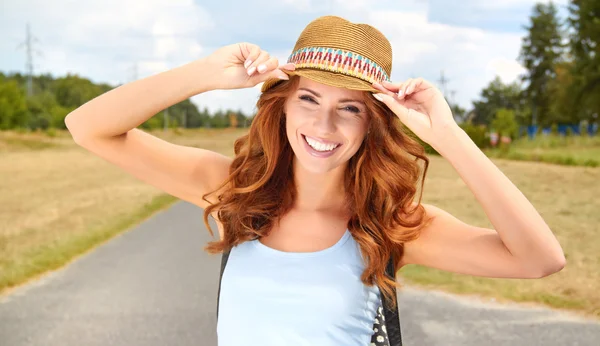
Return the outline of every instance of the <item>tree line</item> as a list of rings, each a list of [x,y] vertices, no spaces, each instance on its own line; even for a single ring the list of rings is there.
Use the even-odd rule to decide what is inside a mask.
[[[31,96],[27,92],[27,81],[28,77],[19,73],[7,74],[0,72],[0,130],[19,129],[41,130],[52,129],[66,129],[64,122],[66,115],[88,101],[114,88],[107,84],[98,84],[77,75],[68,75],[64,77],[54,78],[49,74],[33,76],[31,84]],[[193,128],[204,127],[209,128],[248,127],[252,119],[241,111],[228,110],[224,111],[220,110],[211,114],[207,108],[200,110],[189,98],[153,116],[139,127],[149,129],[168,127],[180,127]]]

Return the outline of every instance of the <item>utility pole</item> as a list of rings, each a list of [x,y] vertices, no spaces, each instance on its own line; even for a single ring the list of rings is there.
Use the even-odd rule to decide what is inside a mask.
[[[39,43],[39,40],[31,35],[30,25],[27,22],[26,29],[26,40],[20,44],[17,48],[18,49],[24,46],[26,50],[26,62],[27,84],[27,96],[29,97],[33,95],[33,85],[32,81],[33,75],[33,66],[34,68],[33,59],[33,55],[34,51],[33,44],[35,43]],[[35,51],[39,55],[41,55],[41,52]]]
[[[444,97],[447,98],[447,93],[446,86],[449,80],[444,76],[444,72],[442,69],[440,79],[437,81],[440,83]]]
[[[456,90],[450,90],[450,100],[449,98],[450,103],[455,104],[455,100]]]

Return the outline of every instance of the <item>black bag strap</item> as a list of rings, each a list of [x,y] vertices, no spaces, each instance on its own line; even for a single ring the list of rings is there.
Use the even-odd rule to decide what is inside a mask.
[[[397,309],[393,309],[382,294],[383,310],[385,318],[385,324],[389,340],[391,346],[402,346],[401,329],[398,310],[400,305],[398,305]],[[221,259],[220,273],[218,289],[217,306],[217,319],[218,321],[219,304],[222,278],[225,267],[229,257],[230,252],[223,252]],[[386,267],[386,273],[395,280],[396,271],[395,273],[395,264],[393,258],[390,258]],[[393,290],[393,294],[396,295],[396,290],[394,286]]]
[[[399,303],[396,308],[391,307],[391,302],[388,302],[382,294],[383,310],[385,318],[385,324],[388,336],[389,341],[391,346],[402,346],[401,327],[399,317]],[[396,274],[395,267],[395,261],[392,256],[388,261],[386,268],[386,273],[395,281]],[[396,289],[394,285],[393,290],[393,295],[396,295]]]
[[[217,304],[217,309],[216,311],[217,315],[217,319],[218,321],[219,304],[221,287],[221,283],[223,275],[224,270],[230,253],[229,251],[222,253],[221,261],[220,272],[218,289]]]

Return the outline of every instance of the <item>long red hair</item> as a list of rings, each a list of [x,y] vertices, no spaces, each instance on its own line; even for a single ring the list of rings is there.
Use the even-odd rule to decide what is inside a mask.
[[[429,163],[422,145],[406,133],[397,116],[366,91],[364,99],[370,117],[369,132],[359,150],[349,161],[344,178],[347,206],[351,216],[347,226],[353,237],[359,245],[367,266],[361,276],[361,281],[367,285],[377,284],[384,295],[396,306],[396,297],[392,293],[396,280],[385,275],[385,268],[391,255],[396,264],[403,254],[403,243],[418,238],[421,228],[427,223],[425,210],[421,204],[422,190]],[[261,95],[257,103],[257,113],[247,134],[237,139],[234,144],[235,157],[229,169],[229,176],[218,189],[202,196],[208,203],[207,196],[218,192],[217,202],[208,206],[204,212],[204,222],[213,238],[213,232],[207,218],[215,209],[224,229],[224,239],[207,243],[205,251],[214,254],[224,252],[241,243],[268,234],[275,222],[289,211],[296,197],[292,166],[293,152],[286,135],[284,104],[288,96],[296,90],[299,78],[294,76],[287,82],[279,83]],[[418,202],[414,203],[418,181],[421,176],[420,158],[424,165]]]

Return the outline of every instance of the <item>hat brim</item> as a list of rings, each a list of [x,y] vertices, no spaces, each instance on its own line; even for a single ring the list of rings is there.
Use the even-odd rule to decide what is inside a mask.
[[[380,92],[380,91],[372,87],[371,83],[368,82],[355,77],[350,76],[339,73],[317,69],[305,68],[291,71],[283,69],[281,70],[290,76],[297,75],[310,79],[316,82],[331,86],[345,88],[353,90],[357,90],[375,92]],[[277,84],[284,81],[280,79],[269,79],[262,84],[261,92],[265,92]]]

